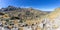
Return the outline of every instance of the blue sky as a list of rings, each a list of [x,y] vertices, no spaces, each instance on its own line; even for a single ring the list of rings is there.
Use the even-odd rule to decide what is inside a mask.
[[[18,7],[31,7],[45,11],[53,11],[55,8],[60,7],[60,0],[0,0],[0,8],[9,6],[10,5]]]

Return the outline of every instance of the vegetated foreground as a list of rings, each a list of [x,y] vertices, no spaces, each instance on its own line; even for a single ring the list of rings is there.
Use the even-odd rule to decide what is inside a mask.
[[[6,30],[10,29],[10,30],[14,30],[15,29],[15,30],[29,30],[30,29],[30,30],[34,30],[34,28],[36,28],[36,30],[39,30],[41,28],[38,25],[44,20],[42,20],[46,15],[49,14],[50,12],[47,12],[47,11],[41,11],[41,10],[33,9],[33,8],[20,8],[20,7],[8,6],[7,8],[2,8],[0,9],[0,27],[4,28],[4,30],[6,29]],[[43,27],[43,25],[41,25]],[[42,18],[42,17],[44,17]],[[30,28],[28,29],[28,28]],[[25,28],[25,29],[24,29]],[[32,28],[32,29],[31,29]]]

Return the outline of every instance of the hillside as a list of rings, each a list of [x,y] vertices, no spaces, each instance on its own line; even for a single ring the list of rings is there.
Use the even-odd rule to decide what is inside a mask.
[[[49,14],[45,16],[44,17],[43,19],[46,20],[47,22],[45,22],[46,23],[46,26],[45,27],[46,30],[51,29],[51,30],[60,30],[60,8],[56,8],[55,10]],[[50,27],[50,28],[46,28],[46,27]],[[51,28],[52,28],[52,29]]]
[[[47,12],[46,12],[39,10],[31,8],[19,8],[12,6],[7,6],[9,7],[0,9],[1,13],[8,14],[8,15],[10,18],[11,19],[15,19],[14,17],[17,17],[15,18],[21,20],[30,20],[40,18],[45,15],[49,13]]]

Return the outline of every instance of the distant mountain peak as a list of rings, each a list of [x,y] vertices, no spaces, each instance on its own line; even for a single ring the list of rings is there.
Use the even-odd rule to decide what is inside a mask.
[[[9,5],[7,8],[11,7],[12,9],[12,7],[15,8],[14,6]]]

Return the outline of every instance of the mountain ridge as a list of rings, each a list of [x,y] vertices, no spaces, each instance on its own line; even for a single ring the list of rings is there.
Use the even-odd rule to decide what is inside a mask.
[[[8,15],[10,18],[8,19],[14,18],[15,20],[14,16],[15,17],[19,18],[20,21],[20,19],[23,20],[30,20],[34,19],[37,20],[35,19],[40,18],[49,13],[51,12],[42,11],[37,9],[31,8],[22,8],[18,7],[20,8],[12,6],[8,6],[7,8],[1,8],[0,10],[4,10],[2,11],[0,11],[1,13],[8,14]]]

